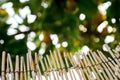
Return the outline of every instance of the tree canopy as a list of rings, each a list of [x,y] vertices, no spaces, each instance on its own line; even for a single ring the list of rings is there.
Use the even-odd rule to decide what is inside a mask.
[[[0,0],[0,54],[3,50],[10,53],[14,55],[12,57],[17,54],[21,55],[25,55],[25,53],[27,53],[28,48],[43,55],[48,54],[49,54],[49,50],[53,50],[59,47],[61,51],[68,51],[74,52],[79,51],[84,48],[98,49],[102,48],[104,43],[108,43],[109,44],[113,47],[117,44],[119,43],[120,37],[120,8],[119,9],[120,4],[120,0]]]

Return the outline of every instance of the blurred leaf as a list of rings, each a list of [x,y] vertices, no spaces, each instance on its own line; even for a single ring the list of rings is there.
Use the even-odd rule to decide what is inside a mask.
[[[84,13],[88,18],[92,18],[90,17],[94,15],[95,13],[96,15],[97,9],[97,5],[91,0],[83,1],[85,0],[77,0],[76,3],[78,4],[79,10],[80,13]],[[89,12],[88,13],[88,11],[89,11]]]

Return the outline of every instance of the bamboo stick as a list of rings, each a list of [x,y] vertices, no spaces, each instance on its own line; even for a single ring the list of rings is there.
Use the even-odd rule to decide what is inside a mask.
[[[90,77],[87,70],[85,65],[82,58],[82,60],[79,59],[81,66],[83,69],[84,75],[86,75],[86,79],[89,80],[90,78]],[[82,56],[83,56],[83,55],[82,54]]]
[[[113,58],[114,60],[115,58],[115,62],[119,65],[120,68],[120,64],[118,60],[116,59],[114,54],[110,48],[106,43],[105,46],[109,52],[110,54]]]
[[[111,76],[111,79],[113,79],[116,78],[114,77],[114,74],[112,74],[111,68],[108,66],[108,64],[106,63],[104,56],[102,56],[102,53],[98,51],[99,55],[102,61],[103,61]],[[114,77],[114,78],[113,78]]]
[[[42,77],[40,70],[38,63],[38,57],[36,52],[35,54],[35,62],[36,68],[38,79],[39,80],[41,80],[41,75]]]
[[[50,53],[52,60],[54,66],[53,71],[54,69],[54,74],[56,74],[56,78],[57,76],[56,80],[59,80],[57,68],[55,60],[53,56],[53,54],[50,50]]]
[[[85,74],[88,75],[86,72],[87,70],[85,70],[85,67],[83,63],[83,59],[81,60],[79,56],[79,61],[80,61],[80,64],[79,65],[80,68],[78,68],[78,71],[80,69],[80,71],[78,73],[82,80],[82,78],[87,79],[87,78],[85,78]],[[78,60],[76,56],[76,59]],[[82,67],[83,67],[83,70],[82,70]],[[80,72],[81,72],[81,75]],[[75,62],[75,60],[74,61]],[[85,72],[85,74],[84,73]],[[80,55],[79,55],[80,56]],[[76,62],[77,63],[77,62]],[[81,65],[80,64],[81,64]]]
[[[6,79],[9,80],[10,69],[9,66],[9,60],[7,55],[7,63],[6,74]]]
[[[19,56],[17,54],[16,59],[15,73],[15,80],[19,80]]]
[[[39,56],[39,60],[42,66],[43,72],[45,76],[45,79],[48,80],[47,75],[46,73],[44,64],[42,60],[42,56],[40,54]]]
[[[83,79],[84,80],[88,79],[86,78],[84,73],[83,64],[81,63],[80,54],[76,54],[76,56],[75,56],[78,63],[79,70],[81,73],[81,75]]]
[[[117,80],[117,79],[112,70],[111,67],[112,64],[110,62],[103,54],[101,51],[98,51],[99,55],[101,56],[102,60],[105,60],[103,61],[108,63],[105,63],[108,68],[108,69],[114,78],[116,80]]]
[[[114,54],[116,58],[119,58],[120,56],[119,52],[113,49],[111,50],[116,54]]]
[[[57,55],[58,54],[54,52],[55,61],[56,61],[59,73],[62,80],[64,80],[62,71],[60,67],[60,65],[58,59],[59,59]]]
[[[56,80],[54,70],[53,72],[53,68],[49,58],[47,54],[46,56],[50,67],[50,70],[53,76],[53,79]]]
[[[47,61],[45,57],[44,58],[46,69],[47,80],[48,79],[50,79],[51,80],[50,73]]]
[[[103,64],[105,63],[103,62],[101,57],[99,55],[99,57],[96,55],[95,55],[98,60],[101,61],[101,64],[103,68],[106,72],[110,80],[113,80],[113,78],[110,73],[106,65],[107,64]]]
[[[36,75],[35,71],[34,64],[31,53],[31,50],[28,50],[29,58],[29,62],[31,66],[30,67],[30,68],[32,72],[32,76],[33,80],[36,80]]]
[[[24,61],[23,60],[24,64],[24,80],[27,80],[26,70],[26,66]]]
[[[95,80],[94,79],[92,75],[92,73],[90,69],[89,65],[86,60],[85,57],[84,52],[83,55],[83,62],[87,71],[89,76],[88,76],[90,80],[93,80],[91,79]],[[97,75],[96,76],[98,79]]]
[[[10,54],[9,53],[7,54],[10,65],[10,70],[11,72],[10,71],[11,76],[11,80],[14,80],[14,74],[12,62]]]
[[[104,80],[105,79],[109,80],[108,79],[107,74],[106,75],[105,71],[103,71],[103,67],[101,65],[102,62],[98,59],[96,57],[96,53],[91,51],[90,51],[88,55],[90,58],[93,63],[92,65],[97,65],[95,67],[96,71],[100,72],[100,70],[102,74],[103,73]],[[90,56],[90,54],[91,54],[91,55]],[[92,60],[93,60],[94,61],[92,61]],[[95,63],[94,64],[94,62],[95,62]],[[99,72],[99,74],[100,74],[100,73]]]
[[[84,60],[85,58],[87,65],[88,63],[87,67],[88,66],[89,73],[91,73],[91,75],[93,74],[92,73],[89,68],[92,68],[91,69],[93,72],[96,78],[97,79],[99,80],[103,80],[103,77],[101,76],[99,72],[98,71],[98,75],[96,71],[95,72],[96,68],[96,67],[91,65],[90,60],[89,58],[88,60],[88,57],[84,55]],[[91,58],[92,65],[93,63],[94,65],[95,61],[94,63],[93,58]],[[90,76],[92,77],[94,76]],[[89,54],[89,53],[88,52],[88,54]],[[91,66],[92,67],[90,67],[90,66]],[[95,78],[93,78],[93,79],[94,79]]]
[[[68,64],[66,53],[64,53],[65,62],[68,69],[68,71],[70,75],[71,80],[73,80],[72,71],[70,69],[69,62]]]
[[[1,79],[4,80],[5,80],[5,65],[6,53],[4,50],[2,53],[2,60],[1,73]]]
[[[31,79],[30,76],[30,69],[29,58],[29,54],[27,52],[27,79],[30,80]]]
[[[23,61],[23,57],[20,57],[20,80],[21,80],[25,79],[23,77],[23,70],[24,72],[23,67],[24,69]]]
[[[113,49],[112,51],[116,54],[114,54],[115,56],[118,60],[120,63],[120,56],[119,52]]]
[[[111,66],[112,70],[114,70],[114,75],[117,76],[120,79],[120,76],[119,76],[120,75],[120,70],[117,64],[117,66],[111,58],[108,58],[110,60],[112,64],[109,65]],[[113,64],[113,65],[112,65]],[[114,64],[115,64],[115,65]]]
[[[94,51],[94,55],[96,58],[100,63],[99,62],[101,70],[105,70],[103,72],[103,74],[105,78],[105,79],[109,80],[110,76],[108,71],[106,67],[102,61],[96,53]]]
[[[62,58],[61,55],[60,51],[58,49],[58,55],[61,65],[62,70],[65,75],[65,79],[68,80],[67,72],[66,72],[64,63]]]
[[[96,64],[97,64],[95,60],[94,59],[96,58],[92,58],[90,54],[90,51],[88,55],[90,57],[91,63],[90,67],[91,66],[92,66],[92,68],[92,69],[97,77],[99,76],[99,79],[104,80],[104,79],[97,67]],[[86,58],[89,63],[90,63],[90,60],[89,62],[88,57]],[[91,54],[95,54],[94,52],[91,52]],[[95,65],[96,66],[93,66],[91,65]],[[95,55],[93,55],[93,56],[94,56]],[[93,69],[93,67],[94,67],[94,68]],[[98,75],[97,76],[97,74],[98,74]]]
[[[70,54],[70,58],[73,64],[73,66],[76,68],[74,68],[77,73],[80,80],[82,79],[82,77],[80,73],[78,65],[74,62],[76,62],[71,53]]]

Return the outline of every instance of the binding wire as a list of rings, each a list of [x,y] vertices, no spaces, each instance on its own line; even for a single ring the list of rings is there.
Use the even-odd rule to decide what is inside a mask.
[[[99,50],[95,51],[89,51],[87,55],[83,54],[76,54],[72,55],[72,53],[62,53],[58,50],[53,52],[50,51],[50,55],[46,55],[44,58],[43,56],[36,53],[33,55],[35,55],[34,58],[32,57],[30,49],[26,55],[26,60],[25,60],[23,56],[20,56],[16,55],[15,64],[15,68],[13,67],[12,60],[10,54],[3,51],[2,56],[1,75],[1,79],[4,80],[120,80],[120,54],[119,52],[115,50],[110,48],[106,43],[105,46],[107,49],[110,55],[110,57],[106,57],[103,52]],[[82,55],[82,59],[81,57]],[[25,63],[26,62],[26,65]]]

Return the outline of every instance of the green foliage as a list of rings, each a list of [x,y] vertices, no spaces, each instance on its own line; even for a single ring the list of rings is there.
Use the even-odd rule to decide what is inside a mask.
[[[55,45],[51,42],[53,41],[50,37],[51,34],[57,34],[58,36],[58,43],[61,44],[65,41],[68,43],[68,46],[66,47],[61,46],[60,48],[61,50],[74,52],[77,51],[83,47],[81,46],[88,45],[89,48],[95,49],[101,49],[103,44],[105,43],[104,41],[106,36],[109,35],[114,35],[115,37],[115,41],[111,42],[111,46],[114,46],[119,43],[119,39],[120,39],[119,35],[120,27],[119,29],[120,23],[120,11],[119,7],[120,1],[118,0],[111,0],[111,6],[107,9],[107,13],[108,14],[104,15],[98,10],[98,6],[103,3],[107,2],[108,0],[60,0],[30,0],[23,3],[22,3],[18,0],[8,0],[10,1],[5,0],[4,2],[0,2],[1,9],[0,10],[0,40],[4,40],[4,44],[0,44],[0,52],[5,51],[6,51],[13,54],[13,55],[20,54],[18,55],[23,55],[28,52],[27,51],[28,47],[27,48],[27,43],[29,35],[31,32],[35,32],[35,36],[32,40],[32,42],[36,45],[36,49],[34,51],[38,53],[39,49],[43,48],[42,43],[46,43],[45,50],[45,54],[43,55],[49,54],[49,50],[53,50],[56,49]],[[10,16],[5,10],[3,14],[2,11],[7,9],[2,9],[2,5],[9,2],[13,2],[13,7],[12,7],[16,14],[21,17],[23,21],[22,23],[18,23],[18,27],[14,28],[18,32],[12,35],[11,36],[7,34],[7,32],[11,25],[6,23],[7,19],[9,19]],[[32,15],[36,15],[36,18],[34,22],[30,23],[28,23],[28,19],[27,17],[23,18],[22,17],[19,12],[19,10],[25,8],[27,5],[30,9]],[[103,30],[100,34],[97,30],[98,26],[106,19],[109,23]],[[20,25],[24,25],[29,27],[29,30],[24,32],[20,31],[19,28]],[[109,27],[108,26],[112,26],[112,28],[116,28],[118,30],[115,32],[108,33],[107,29]],[[18,40],[15,39],[16,34],[17,35],[19,34],[23,34],[26,36],[22,39]],[[80,20],[79,17],[81,13],[85,14],[85,20]],[[43,32],[44,39],[42,40],[39,39],[39,35]],[[112,17],[116,19],[116,23],[111,23],[111,22]],[[82,24],[87,31],[84,31],[80,30]]]

